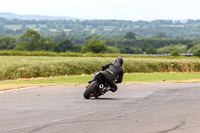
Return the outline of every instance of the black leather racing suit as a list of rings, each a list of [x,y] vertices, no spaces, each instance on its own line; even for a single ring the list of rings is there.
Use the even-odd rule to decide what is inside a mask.
[[[120,64],[116,62],[113,62],[106,64],[102,66],[102,71],[103,71],[102,73],[106,79],[109,86],[110,86],[110,90],[113,92],[115,92],[118,88],[116,84],[117,83],[121,83],[123,78],[124,71],[121,65],[122,64]]]

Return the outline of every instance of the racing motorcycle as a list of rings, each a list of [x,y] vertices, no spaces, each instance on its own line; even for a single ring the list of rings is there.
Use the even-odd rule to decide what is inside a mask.
[[[99,72],[95,72],[94,75],[90,81],[88,82],[89,84],[90,85],[86,86],[86,90],[85,90],[83,95],[85,99],[90,99],[91,97],[98,98],[100,97],[98,96],[104,95],[106,91],[103,91],[107,88],[109,88],[109,87],[102,73],[100,72],[102,71],[97,71]]]

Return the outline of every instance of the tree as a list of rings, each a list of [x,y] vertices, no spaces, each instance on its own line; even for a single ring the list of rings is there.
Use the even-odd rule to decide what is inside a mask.
[[[72,51],[73,45],[70,40],[66,39],[64,39],[60,41],[57,46],[56,51],[57,52],[61,52]]]
[[[112,46],[108,46],[106,50],[106,53],[120,53],[120,50],[117,48]]]
[[[128,32],[125,34],[125,38],[128,39],[136,39],[136,34],[132,32]]]
[[[143,54],[143,52],[141,48],[135,48],[126,46],[126,47],[121,48],[121,52],[123,53],[130,54]]]
[[[40,35],[37,31],[31,30],[27,30],[25,34],[21,35],[20,39],[21,43],[22,44],[19,44],[23,46],[19,46],[25,50],[31,51],[42,50],[42,45],[44,45],[45,41],[44,37]]]
[[[163,47],[162,47],[158,49],[157,48],[158,53],[163,54],[168,54],[172,51],[177,50],[171,45]]]
[[[200,43],[198,43],[196,44],[188,50],[188,51],[192,53],[197,50],[200,49]]]
[[[66,38],[66,34],[63,30],[62,32],[60,32],[57,34],[53,36],[53,40],[56,40],[54,41],[59,42],[65,39]]]
[[[187,45],[179,44],[177,44],[175,45],[172,44],[164,47],[160,47],[162,48],[157,49],[158,53],[165,54],[171,53],[171,51],[177,50],[182,53],[186,53],[187,51]]]
[[[180,56],[180,52],[177,50],[173,50],[175,51],[172,51],[170,55],[173,56]]]
[[[81,46],[82,48],[81,44],[74,44],[71,51],[74,52],[81,52]]]
[[[157,50],[151,46],[149,47],[144,51],[148,54],[157,54]]]
[[[200,58],[200,49],[198,49],[194,51],[193,54],[195,56],[199,56]]]
[[[87,41],[86,42],[83,46],[81,50],[81,52],[87,52],[100,53],[104,53],[106,51],[107,47],[103,42],[99,40],[94,40],[93,38]]]
[[[17,42],[15,38],[12,38],[8,36],[6,36],[0,39],[0,50],[9,50],[13,49],[16,45],[16,41]]]
[[[131,48],[131,54],[143,54],[143,52],[141,48]]]
[[[45,42],[42,46],[42,50],[47,51],[54,51],[57,44],[55,41],[51,40],[49,40],[45,41]]]
[[[166,34],[162,32],[158,32],[160,33],[157,33],[156,37],[159,38],[168,38]]]

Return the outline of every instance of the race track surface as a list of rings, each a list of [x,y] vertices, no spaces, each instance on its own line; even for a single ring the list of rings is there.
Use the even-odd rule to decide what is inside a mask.
[[[0,92],[0,133],[200,133],[200,83],[190,83],[178,84],[172,83],[174,84],[135,84],[119,85],[119,90],[115,93],[109,92],[98,99],[93,99],[87,100],[83,98],[84,86],[62,86],[40,87],[36,87]]]

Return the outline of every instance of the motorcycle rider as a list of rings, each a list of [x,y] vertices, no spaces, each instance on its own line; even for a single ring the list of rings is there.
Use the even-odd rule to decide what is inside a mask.
[[[102,66],[102,70],[101,73],[105,79],[109,86],[110,87],[105,87],[103,90],[102,94],[104,94],[109,90],[113,92],[117,91],[118,87],[117,87],[116,83],[121,83],[123,78],[124,71],[122,67],[123,63],[123,58],[121,57],[117,57],[114,62],[111,62]],[[93,77],[89,82],[90,83],[97,77]]]

